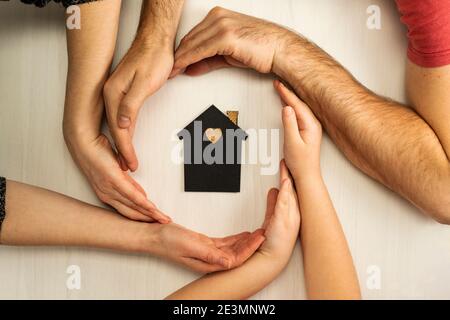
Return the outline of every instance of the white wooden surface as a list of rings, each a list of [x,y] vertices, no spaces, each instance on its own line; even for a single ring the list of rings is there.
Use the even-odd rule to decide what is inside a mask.
[[[170,139],[175,129],[181,128],[212,103],[224,110],[232,107],[240,110],[240,125],[244,128],[280,128],[280,107],[269,77],[242,70],[224,70],[199,78],[179,77],[169,83],[147,102],[140,116],[135,142],[141,165],[135,176],[156,203],[179,223],[213,236],[221,236],[257,227],[262,223],[266,191],[277,183],[278,176],[261,176],[259,165],[245,165],[242,169],[242,192],[238,194],[200,194],[183,192],[182,166],[171,163],[170,155],[175,142]],[[94,204],[100,204],[67,152],[61,133],[66,68],[65,33],[62,9],[56,5],[40,10],[13,1],[0,4],[0,175],[55,190]],[[350,243],[365,298],[450,298],[450,230],[426,218],[405,201],[357,171],[339,152],[327,138],[323,144],[322,163],[325,178]],[[335,57],[368,87],[381,94],[403,101],[403,80],[406,44],[405,31],[399,20],[393,1],[371,0],[229,0],[215,1],[187,0],[179,32],[180,38],[214,6],[218,5],[278,22],[295,29],[312,39]],[[22,248],[0,247],[0,298],[65,299],[129,298],[158,299],[199,276],[177,266],[151,257],[80,248]],[[305,297],[300,252],[297,248],[288,267],[279,278],[254,298],[260,299],[301,299]],[[116,61],[122,56],[130,44],[138,19],[140,0],[124,1]],[[66,267],[73,264],[80,265],[82,274],[82,290],[69,291],[66,287]],[[367,8],[371,4],[380,5],[382,15],[382,30],[366,29]],[[366,285],[370,266],[376,266],[381,273],[381,288],[373,290]]]

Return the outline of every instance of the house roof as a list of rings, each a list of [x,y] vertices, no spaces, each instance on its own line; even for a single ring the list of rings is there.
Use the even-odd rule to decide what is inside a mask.
[[[193,134],[194,130],[194,124],[197,120],[202,122],[202,130],[204,131],[209,128],[220,128],[224,133],[226,129],[238,130],[242,130],[245,134],[244,141],[248,137],[247,133],[242,129],[231,121],[228,117],[215,106],[213,104],[183,129],[186,130]],[[178,138],[182,139],[182,130],[178,134]]]

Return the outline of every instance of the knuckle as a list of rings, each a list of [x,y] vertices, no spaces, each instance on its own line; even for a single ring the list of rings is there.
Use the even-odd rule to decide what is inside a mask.
[[[120,108],[120,112],[122,113],[126,113],[127,115],[131,115],[135,113],[139,107],[138,104],[133,101],[128,99],[124,99],[121,104]]]
[[[200,55],[205,51],[205,47],[203,46],[198,46],[193,49],[193,54],[196,55]]]
[[[103,134],[101,134],[97,139],[96,144],[97,142],[97,145],[104,148],[105,147],[110,147],[110,143],[107,137]]]
[[[109,191],[110,193],[110,185],[109,181],[105,178],[100,178],[100,179],[98,182],[97,188],[98,192],[106,197],[108,197]]]
[[[219,6],[215,6],[212,10],[211,8],[210,15],[213,16],[218,17],[222,16],[226,13],[226,9],[223,9],[225,8]]]
[[[221,37],[224,42],[228,44],[232,44],[236,34],[235,30],[231,27],[230,26],[223,28],[220,34]]]
[[[222,17],[217,20],[217,25],[218,25],[220,29],[225,30],[231,29],[231,19],[227,17]]]
[[[108,79],[105,83],[103,87],[103,93],[105,97],[107,97],[114,91],[115,87],[115,83],[113,79]]]
[[[192,37],[192,35],[190,31],[188,34],[187,34],[181,39],[179,47],[180,47],[186,44]]]
[[[133,110],[134,106],[130,100],[128,100],[124,99],[121,104],[121,111],[125,111],[125,112]]]
[[[281,197],[279,200],[279,206],[283,209],[285,209],[289,204],[288,198],[286,197]]]
[[[158,78],[150,74],[146,76],[147,88],[146,97],[150,96],[152,92],[153,92],[162,85],[161,80]]]
[[[100,191],[101,192],[97,192],[98,197],[101,201],[105,203],[109,203],[109,199],[110,200],[108,196],[104,193]]]

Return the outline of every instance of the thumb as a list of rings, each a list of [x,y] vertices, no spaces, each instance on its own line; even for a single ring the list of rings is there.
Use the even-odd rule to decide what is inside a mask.
[[[190,76],[196,76],[201,75],[218,69],[230,67],[232,66],[227,62],[223,56],[215,56],[213,57],[207,58],[191,65],[187,67],[185,73]]]
[[[280,214],[287,213],[289,208],[289,196],[291,191],[292,185],[290,179],[287,178],[282,181],[281,182],[280,190],[275,208],[275,215]]]
[[[271,188],[267,195],[267,199],[266,212],[264,222],[262,227],[263,229],[267,229],[268,225],[269,225],[274,212],[279,190],[275,188]]]
[[[298,145],[298,143],[302,142],[302,139],[300,135],[299,129],[295,112],[293,108],[289,106],[283,108],[282,113],[282,119],[284,130],[285,140],[285,144],[289,146],[293,146]]]
[[[148,80],[142,78],[136,75],[128,92],[126,93],[119,106],[119,109],[117,115],[117,119],[118,127],[122,129],[128,129],[132,127],[135,123],[140,109],[149,95],[150,95],[149,91]]]

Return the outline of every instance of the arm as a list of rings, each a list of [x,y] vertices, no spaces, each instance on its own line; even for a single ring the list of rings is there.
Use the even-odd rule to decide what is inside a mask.
[[[268,256],[257,251],[251,258],[240,267],[232,270],[207,275],[191,283],[168,296],[166,300],[241,300],[249,298],[264,288],[277,277],[284,267],[276,262]]]
[[[446,154],[448,159],[450,159],[450,103],[450,93],[448,89],[450,86],[450,65],[434,68],[429,68],[421,67],[408,60],[406,68],[406,89],[411,105],[415,110],[433,129]]]
[[[135,171],[138,167],[138,160],[132,142],[139,110],[147,98],[152,95],[164,85],[172,69],[174,58],[174,44],[179,21],[182,11],[184,0],[171,0],[159,1],[144,0],[141,12],[141,18],[136,37],[131,47],[106,83],[104,89],[104,94],[106,105],[106,112],[110,130],[120,155],[120,163],[123,170]]]
[[[283,85],[276,81],[275,86],[285,105],[290,106],[283,109],[283,122],[285,133],[284,152],[289,169],[293,175],[302,216],[302,224],[300,233],[307,293],[310,299],[360,299],[360,288],[350,252],[342,229],[321,174],[320,161],[321,126],[308,107]]]
[[[258,251],[246,262],[240,267],[232,270],[206,276],[195,281],[166,298],[175,300],[196,299],[245,299],[255,294],[273,281],[284,268],[288,262],[294,248],[299,228],[300,218],[296,196],[286,166],[282,162],[280,178],[281,184],[279,193],[275,188],[268,193],[266,217],[264,225],[266,229],[265,234],[266,240]]]
[[[187,229],[172,223],[168,224],[148,223],[133,221],[104,209],[87,204],[54,192],[12,181],[7,181],[6,192],[6,216],[0,230],[0,243],[6,245],[75,246],[92,247],[149,254],[162,257],[199,272],[211,272],[233,268],[240,265],[252,255],[264,239],[259,230],[251,234],[247,232],[221,239],[214,239]]]
[[[3,223],[0,236],[1,243],[7,245],[85,246],[128,251],[144,252],[156,245],[156,232],[152,232],[153,225],[133,221],[101,208],[95,207],[50,191],[8,180],[6,191],[6,217]],[[149,246],[144,246],[147,241]]]
[[[309,105],[335,143],[354,164],[366,173],[401,195],[440,222],[450,223],[450,165],[448,156],[450,152],[449,100],[448,93],[449,66],[420,74],[420,69],[409,66],[409,87],[416,91],[417,98],[410,92],[416,110],[374,94],[355,80],[349,72],[322,50],[305,38],[275,24],[259,19],[220,8],[214,8],[194,30],[201,29],[208,23],[208,32],[189,32],[178,47],[172,77],[184,71],[191,75],[198,75],[215,69],[232,66],[252,68],[261,72],[273,72],[289,83],[300,97]]]
[[[447,155],[450,154],[450,128],[448,124],[450,112],[448,105],[450,98],[447,88],[450,83],[450,68],[424,72],[409,63],[408,68],[409,77],[408,86],[416,111],[408,107],[374,94],[355,80],[345,69],[319,48],[300,36],[291,34],[286,51],[280,54],[279,62],[274,67],[274,71],[291,85],[303,100],[309,105],[321,122],[329,135],[349,159],[361,170],[400,194],[437,220],[443,223],[450,223],[450,163]]]
[[[148,200],[144,191],[133,179],[120,169],[116,154],[107,138],[101,132],[101,124],[104,108],[102,93],[103,87],[108,75],[114,52],[119,19],[121,0],[110,0],[81,5],[82,28],[78,30],[67,30],[68,64],[67,84],[63,130],[67,146],[75,161],[86,176],[100,200],[110,205],[129,218],[144,221],[151,221],[156,218],[161,222],[169,222],[168,217],[159,212],[152,203]]]

